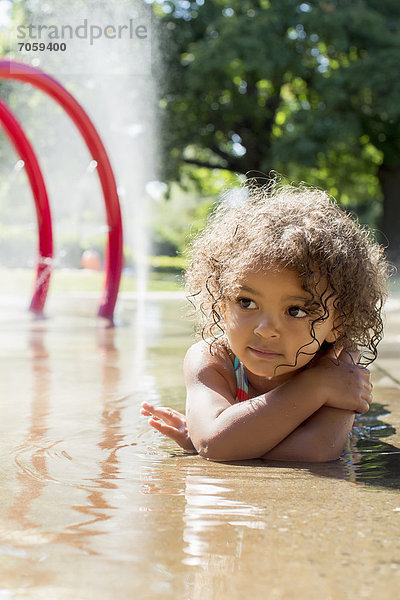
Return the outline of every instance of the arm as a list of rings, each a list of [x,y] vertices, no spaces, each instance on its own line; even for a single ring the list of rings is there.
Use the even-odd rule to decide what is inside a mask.
[[[327,406],[323,406],[283,441],[261,458],[268,460],[291,460],[303,462],[324,462],[338,459],[342,453],[353,425],[355,416],[355,412]],[[372,388],[369,371],[365,369],[359,368],[358,374],[363,375],[365,388],[364,396],[369,405],[372,401]],[[339,357],[340,361],[354,366],[359,357],[358,353],[342,352]],[[332,351],[321,360],[328,356],[333,356]]]
[[[322,462],[335,460],[340,457],[353,425],[355,412],[327,407],[322,407],[281,442],[261,458],[265,460],[279,460],[305,462]],[[143,402],[141,413],[146,416],[150,416],[149,423],[153,428],[171,439],[187,452],[196,452],[187,429],[185,416],[177,411],[167,407],[159,407]]]
[[[340,457],[353,425],[355,415],[354,412],[328,407],[322,407],[273,449],[260,458],[267,460],[280,460],[306,462],[322,462],[334,460]],[[196,452],[187,430],[185,415],[167,407],[159,407],[143,402],[141,413],[146,416],[150,416],[149,423],[153,428],[171,439],[187,452]]]
[[[355,413],[351,411],[323,406],[303,424],[270,451],[260,457],[265,460],[279,460],[305,462],[324,462],[338,459],[342,453],[353,425]]]
[[[366,379],[358,373],[359,369],[354,365],[325,358],[314,367],[296,374],[293,378],[274,389],[253,399],[235,404],[233,389],[234,385],[227,375],[221,356],[211,357],[206,349],[200,344],[196,344],[189,351],[185,359],[184,370],[187,389],[187,421],[190,437],[197,452],[207,458],[214,460],[239,460],[263,456],[274,448],[297,429],[300,425],[325,405],[352,411],[365,412],[370,407],[366,397],[371,395],[362,381]]]

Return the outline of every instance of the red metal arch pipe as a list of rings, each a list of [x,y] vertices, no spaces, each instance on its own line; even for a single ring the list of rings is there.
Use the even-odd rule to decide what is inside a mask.
[[[115,179],[107,153],[101,140],[94,126],[89,117],[81,106],[69,92],[56,80],[42,71],[26,64],[7,60],[0,60],[0,78],[17,80],[29,83],[45,92],[61,105],[74,122],[85,141],[93,160],[97,162],[97,169],[105,202],[108,228],[108,242],[105,260],[106,270],[106,280],[98,315],[112,320],[117,298],[123,262],[123,234],[120,208]]]
[[[38,315],[42,314],[47,295],[52,266],[53,247],[52,224],[47,192],[41,170],[35,152],[16,118],[7,106],[0,100],[0,120],[7,135],[14,146],[17,153],[24,162],[25,168],[35,201],[39,238],[39,248],[37,270],[34,291],[29,309]]]

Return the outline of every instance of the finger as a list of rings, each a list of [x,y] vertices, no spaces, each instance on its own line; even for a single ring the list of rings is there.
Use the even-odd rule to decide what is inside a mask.
[[[356,412],[359,414],[364,414],[369,411],[370,407],[370,403],[367,400],[363,399],[362,399],[360,403],[360,407],[359,408]]]
[[[362,391],[363,389],[362,393],[365,394],[366,394],[372,398],[372,395],[373,387],[372,383],[368,381],[365,381],[363,382]]]
[[[368,369],[363,367],[359,367],[360,371],[360,372],[363,376],[369,380],[371,375],[369,370]]]
[[[170,408],[166,407],[159,407],[143,402],[142,407],[141,413],[147,416],[154,416],[155,418],[162,419],[168,423],[174,425],[181,424],[182,418],[179,418],[179,413]]]
[[[361,398],[363,402],[367,402],[368,404],[368,408],[371,404],[373,399],[370,391],[365,390],[360,394],[360,398]]]
[[[373,399],[372,395],[371,390],[364,390],[361,394],[361,398],[362,398],[368,402],[370,404],[371,404]]]
[[[186,419],[184,415],[173,409],[163,407],[159,407],[153,411],[153,415],[159,418],[164,420],[167,424],[172,426],[176,428],[180,428],[186,425]]]
[[[170,426],[167,425],[163,422],[159,420],[152,417],[148,420],[149,425],[150,425],[155,429],[161,433],[165,435],[170,435],[177,432],[176,431],[176,430]]]
[[[160,421],[151,418],[148,423],[155,429],[162,434],[168,437],[180,445],[182,445],[186,439],[186,436],[182,432],[177,430],[173,427],[166,424]]]
[[[145,416],[149,416],[153,415],[155,410],[157,409],[151,405],[146,404],[148,403],[142,403],[142,407],[140,411],[141,414]]]

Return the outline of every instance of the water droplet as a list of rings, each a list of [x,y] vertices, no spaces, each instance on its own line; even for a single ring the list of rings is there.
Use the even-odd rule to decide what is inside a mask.
[[[90,173],[94,171],[97,167],[98,165],[97,161],[93,160],[91,160],[87,168],[87,172]]]
[[[25,162],[22,160],[18,160],[15,165],[14,168],[14,170],[18,172],[19,171],[23,169],[25,165]]]

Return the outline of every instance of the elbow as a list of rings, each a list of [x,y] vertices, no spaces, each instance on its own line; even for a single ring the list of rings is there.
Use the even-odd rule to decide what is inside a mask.
[[[201,432],[191,432],[189,426],[189,432],[191,436],[192,442],[199,456],[208,460],[217,461],[229,460],[226,441],[224,442],[224,437],[219,433],[209,430]]]
[[[318,436],[312,438],[303,449],[304,455],[303,460],[310,462],[323,463],[335,461],[339,459],[343,453],[344,445],[341,439],[337,439],[334,435],[329,437],[325,436]]]
[[[340,458],[343,448],[336,446],[332,446],[321,444],[312,444],[308,446],[298,449],[294,454],[287,457],[290,460],[296,460],[300,462],[321,463],[331,462]]]
[[[330,447],[321,448],[313,454],[311,461],[320,463],[336,461],[341,457],[344,448],[339,448],[334,446]]]
[[[229,460],[229,457],[224,454],[218,446],[213,440],[201,440],[196,446],[196,450],[201,457],[211,461],[216,461],[216,462],[220,461]]]
[[[214,438],[208,438],[200,440],[195,446],[197,451],[200,456],[208,460],[217,462],[243,460],[251,458],[256,458],[254,455],[250,456],[237,448],[234,448],[224,440],[217,436]]]

